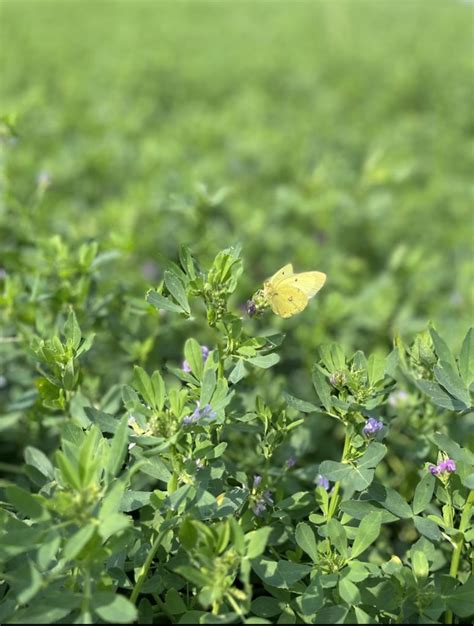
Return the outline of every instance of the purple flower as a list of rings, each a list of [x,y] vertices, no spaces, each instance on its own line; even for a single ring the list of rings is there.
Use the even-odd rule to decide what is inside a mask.
[[[204,362],[206,361],[209,355],[210,351],[210,350],[207,346],[203,345],[202,344],[201,349],[201,350],[203,361]],[[182,370],[186,373],[191,373],[191,368],[187,360],[182,361]]]
[[[256,313],[257,311],[257,307],[254,301],[252,300],[248,300],[246,304],[246,310],[247,314],[249,317],[253,317]]]
[[[297,463],[295,458],[292,456],[290,456],[287,461],[286,464],[288,469],[289,469],[293,468],[296,464]]]
[[[448,458],[440,462],[438,465],[430,464],[428,468],[431,474],[435,476],[439,476],[445,473],[451,473],[455,472],[457,468],[454,460]]]
[[[259,499],[255,504],[252,509],[255,515],[255,516],[259,517],[260,516],[265,512],[266,508],[266,503],[262,500],[264,499]]]
[[[439,464],[439,469],[441,472],[445,472],[452,473],[456,471],[456,464],[454,460],[448,458],[443,461]]]
[[[435,476],[439,475],[440,471],[439,467],[431,464],[428,468],[428,469],[433,476]]]
[[[259,487],[259,486],[262,481],[262,476],[260,475],[254,475],[253,484],[253,486],[255,489]]]
[[[255,515],[258,517],[264,513],[269,505],[273,505],[274,503],[271,492],[267,490],[263,494],[255,503],[252,509]]]
[[[182,421],[183,425],[188,425],[196,423],[203,418],[207,419],[209,421],[215,419],[217,415],[215,411],[213,411],[211,405],[207,404],[201,408],[199,402],[197,402],[196,407],[192,414],[184,417]]]
[[[322,487],[324,490],[328,491],[330,486],[329,481],[325,476],[319,474],[316,479],[316,484],[318,487]]]
[[[182,370],[186,373],[191,373],[191,368],[187,360],[184,360],[182,363]]]
[[[363,430],[364,435],[368,436],[372,436],[374,435],[383,428],[383,423],[372,417],[367,420]]]

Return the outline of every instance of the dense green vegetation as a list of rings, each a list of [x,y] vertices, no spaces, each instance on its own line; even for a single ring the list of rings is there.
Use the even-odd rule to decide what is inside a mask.
[[[474,612],[472,568],[473,422],[471,387],[474,379],[472,181],[472,8],[469,3],[445,1],[186,2],[0,1],[0,622],[4,623],[302,623],[470,623]],[[265,279],[290,261],[297,271],[325,271],[328,282],[302,313],[283,321],[269,310],[251,317],[245,308]]]

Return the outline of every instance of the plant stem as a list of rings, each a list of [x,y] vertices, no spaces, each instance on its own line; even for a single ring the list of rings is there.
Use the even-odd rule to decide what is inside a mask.
[[[334,487],[329,505],[327,520],[328,521],[333,517],[337,508],[339,500],[339,493],[341,485],[340,481],[336,482]],[[341,458],[341,463],[345,463],[346,456],[350,448],[351,437],[349,432],[347,429],[346,431],[343,451]]]
[[[459,534],[455,541],[456,545],[452,555],[449,575],[455,578],[457,577],[464,541],[464,532],[468,527],[470,522],[472,506],[474,502],[474,490],[471,490],[465,504],[461,517],[459,528]],[[453,624],[453,614],[451,610],[447,610],[445,616],[445,624]]]
[[[83,570],[83,585],[84,583],[83,592],[83,597],[80,610],[83,617],[86,621],[83,623],[90,623],[91,617],[89,612],[91,597],[91,577],[89,568],[88,569]]]
[[[135,604],[139,595],[157,551],[160,546],[164,536],[167,531],[160,531],[157,536],[148,554],[145,562],[141,569],[140,573],[138,577],[132,592],[130,599],[133,604]]]

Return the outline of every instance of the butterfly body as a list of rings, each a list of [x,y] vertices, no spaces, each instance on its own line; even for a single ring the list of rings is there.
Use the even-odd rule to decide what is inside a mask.
[[[288,264],[283,267],[264,283],[263,291],[265,299],[268,303],[275,314],[285,318],[289,318],[305,309],[309,301],[321,288],[325,284],[326,276],[324,273],[315,271],[310,272],[294,273],[292,264]]]

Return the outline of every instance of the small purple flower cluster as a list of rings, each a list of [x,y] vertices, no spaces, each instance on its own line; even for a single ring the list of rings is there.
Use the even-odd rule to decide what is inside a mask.
[[[256,489],[257,489],[262,481],[262,476],[260,475],[254,475],[253,484],[253,488]]]
[[[286,464],[288,469],[294,468],[297,462],[296,459],[292,456],[290,456],[287,460]]]
[[[267,490],[257,499],[254,505],[252,510],[257,517],[261,516],[266,510],[268,505],[272,506],[274,503],[271,491]]]
[[[373,436],[384,427],[383,423],[372,417],[367,420],[363,430],[364,435],[369,436],[367,437]]]
[[[247,314],[249,317],[253,317],[256,313],[257,311],[257,307],[254,301],[252,300],[248,300],[246,304],[246,310]]]
[[[203,361],[204,362],[206,361],[209,355],[210,351],[208,347],[203,345],[202,344],[201,349],[201,350]],[[182,364],[182,369],[185,373],[189,373],[191,372],[191,368],[187,360],[184,360]]]
[[[316,483],[317,487],[321,487],[328,492],[330,485],[328,478],[320,474],[319,474],[316,479]]]
[[[207,418],[208,421],[215,419],[217,415],[215,411],[212,410],[212,407],[208,404],[201,408],[198,401],[196,408],[192,414],[184,417],[183,420],[183,425],[188,426],[186,425],[194,424],[203,418]]]
[[[437,465],[430,465],[428,469],[429,469],[430,473],[435,476],[439,476],[446,473],[452,473],[456,471],[456,465],[454,460],[448,458],[442,461]]]

